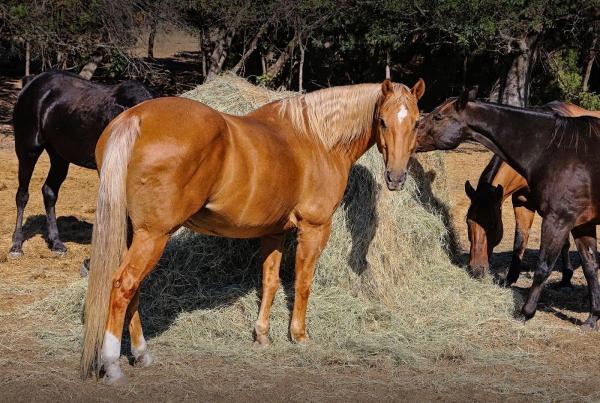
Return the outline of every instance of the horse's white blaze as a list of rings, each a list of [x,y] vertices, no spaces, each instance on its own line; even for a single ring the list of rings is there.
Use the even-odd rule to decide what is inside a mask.
[[[402,122],[403,120],[408,114],[407,107],[406,109],[405,105],[402,105],[399,112],[398,111],[397,117],[399,122]]]
[[[102,359],[105,364],[111,362],[118,361],[120,354],[120,347],[121,343],[110,331],[106,331],[103,344],[102,351]]]

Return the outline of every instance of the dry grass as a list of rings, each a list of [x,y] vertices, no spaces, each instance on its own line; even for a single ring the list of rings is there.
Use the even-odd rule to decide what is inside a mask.
[[[383,185],[381,156],[372,148],[353,169],[343,204],[335,214],[331,239],[319,262],[308,312],[308,330],[312,340],[308,347],[299,347],[288,341],[294,242],[289,240],[282,270],[283,286],[276,297],[272,315],[271,336],[275,344],[265,351],[251,348],[253,324],[257,314],[260,275],[257,241],[224,239],[197,235],[183,229],[173,237],[158,265],[142,286],[142,311],[144,327],[152,348],[177,356],[199,353],[243,359],[285,357],[289,365],[355,364],[395,368],[400,362],[416,367],[434,362],[464,362],[499,363],[527,355],[515,346],[519,339],[529,335],[544,336],[536,326],[525,327],[511,319],[515,304],[512,293],[494,285],[490,278],[477,282],[450,261],[453,235],[448,226],[443,158],[438,154],[430,154],[412,162],[411,175],[403,191],[391,193]],[[19,315],[50,314],[58,321],[56,329],[41,336],[42,343],[57,354],[62,353],[72,356],[71,344],[81,336],[80,317],[86,282],[82,279],[23,310]],[[244,113],[267,101],[290,95],[255,87],[240,79],[224,76],[185,94],[226,112]]]

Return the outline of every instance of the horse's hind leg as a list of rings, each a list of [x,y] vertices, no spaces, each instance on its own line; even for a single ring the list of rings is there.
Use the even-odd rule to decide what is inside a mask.
[[[586,280],[588,284],[590,304],[590,314],[586,321],[583,323],[582,328],[587,329],[597,329],[597,321],[600,317],[600,287],[597,276],[598,264],[596,258],[597,247],[596,238],[596,230],[595,225],[588,224],[580,227],[575,228],[572,232],[579,253],[582,261],[582,266]]]
[[[538,260],[532,284],[526,301],[521,312],[522,318],[529,319],[534,316],[539,298],[543,289],[544,283],[550,274],[564,245],[565,241],[572,226],[571,222],[556,215],[549,215],[543,218],[542,224],[540,250]]]
[[[47,242],[50,249],[55,253],[61,255],[65,254],[67,250],[63,243],[60,241],[55,210],[55,207],[60,187],[64,181],[67,175],[69,166],[69,162],[64,159],[53,150],[49,148],[47,150],[50,157],[51,167],[46,180],[42,188],[42,192],[43,196],[46,213],[47,227]]]
[[[127,381],[121,370],[119,362],[122,335],[126,311],[134,298],[142,281],[155,265],[160,257],[170,235],[164,233],[150,232],[146,230],[139,230],[134,233],[131,246],[127,252],[121,265],[113,277],[109,306],[109,311],[102,351],[102,363],[105,373],[104,380],[105,384],[121,384]],[[141,322],[138,327],[141,329]],[[134,322],[134,327],[138,326]]]
[[[562,278],[560,284],[559,282],[559,287],[564,288],[573,288],[571,281],[574,271],[569,255],[570,243],[568,238],[561,252],[563,266],[562,267]]]
[[[15,199],[17,208],[17,215],[15,228],[12,239],[12,245],[9,252],[9,256],[14,257],[22,256],[22,246],[24,239],[22,227],[24,211],[29,198],[29,192],[28,190],[33,171],[43,148],[40,146],[24,150],[18,150],[22,147],[16,143],[18,162],[19,160],[18,175],[18,188]]]
[[[153,358],[149,351],[143,334],[140,315],[139,312],[139,305],[140,291],[138,289],[128,307],[126,316],[129,322],[129,328],[128,326],[131,342],[131,351],[135,361],[134,362],[136,366],[147,367],[151,365],[153,361]]]

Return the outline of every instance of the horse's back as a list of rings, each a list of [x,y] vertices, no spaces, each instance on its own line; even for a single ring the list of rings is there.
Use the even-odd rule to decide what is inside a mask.
[[[95,168],[94,150],[98,139],[102,131],[113,118],[125,109],[152,97],[146,88],[141,84],[127,81],[124,85],[108,86],[88,81],[75,74],[62,71],[52,71],[39,74],[29,81],[20,94],[12,116],[15,126],[15,143],[22,144],[18,148],[27,148],[33,146],[51,146],[64,160],[89,168]]]

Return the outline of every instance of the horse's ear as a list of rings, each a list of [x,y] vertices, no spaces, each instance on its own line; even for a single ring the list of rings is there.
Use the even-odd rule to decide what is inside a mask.
[[[467,91],[463,91],[456,101],[455,102],[455,109],[458,111],[462,111],[466,106],[469,101],[469,94]]]
[[[419,77],[419,79],[415,85],[411,88],[411,93],[415,96],[417,100],[420,100],[423,95],[425,91],[425,83],[423,79]]]
[[[467,180],[465,183],[465,191],[467,195],[470,199],[473,199],[475,195],[476,191],[472,186],[470,183],[471,182]]]
[[[382,92],[385,97],[392,94],[394,92],[393,83],[388,79],[387,79],[383,81],[382,86]]]
[[[503,192],[503,186],[501,185],[499,185],[495,188],[494,193],[494,199],[497,201],[501,201],[503,197],[504,193]]]

